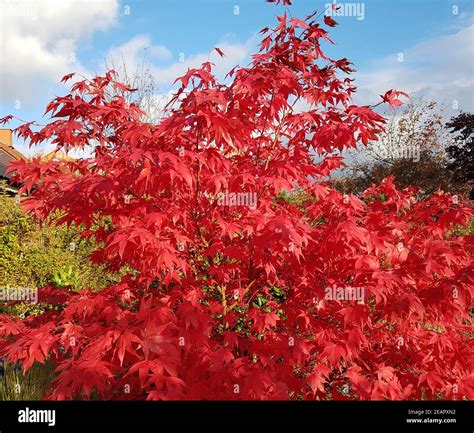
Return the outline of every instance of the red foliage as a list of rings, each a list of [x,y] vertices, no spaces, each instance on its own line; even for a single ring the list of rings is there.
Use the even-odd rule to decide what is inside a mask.
[[[320,44],[328,35],[318,23],[281,16],[277,27],[268,33],[250,67],[232,70],[230,84],[218,84],[208,63],[187,72],[162,121],[157,125],[142,123],[140,109],[114,93],[134,90],[115,82],[115,72],[73,84],[70,94],[54,99],[47,107],[54,121],[35,133],[27,123],[16,131],[34,145],[50,138],[59,150],[90,148],[91,157],[72,161],[14,162],[15,177],[30,194],[23,206],[42,219],[57,209],[63,212],[62,222],[85,225],[84,236],[99,242],[92,259],[116,271],[126,266],[133,270],[119,283],[96,293],[90,289],[77,293],[51,288],[41,289],[42,302],[60,302],[61,310],[17,322],[5,316],[0,319],[0,350],[27,368],[48,358],[57,366],[58,375],[47,397],[54,399],[87,398],[93,389],[103,399],[404,399],[473,397],[473,356],[470,347],[472,288],[472,238],[449,235],[455,224],[465,224],[473,211],[442,193],[418,203],[412,190],[398,191],[390,178],[367,191],[363,197],[346,196],[329,187],[326,176],[342,164],[339,152],[377,138],[385,119],[368,108],[352,105],[351,96],[356,89],[345,74],[352,72],[347,59],[333,60],[323,55]],[[299,187],[308,198],[302,205],[284,199],[279,193]]]
[[[382,101],[388,103],[390,107],[394,108],[395,107],[403,105],[403,103],[398,99],[398,96],[402,96],[409,99],[409,95],[405,92],[399,91],[393,89],[388,91],[383,95],[381,95]]]

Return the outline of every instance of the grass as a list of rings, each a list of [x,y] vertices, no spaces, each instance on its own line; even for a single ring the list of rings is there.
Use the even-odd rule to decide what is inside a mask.
[[[21,400],[42,400],[55,376],[52,365],[48,363],[44,364],[35,363],[25,374],[15,365],[9,364],[0,369],[0,373],[3,372],[3,376],[0,376],[0,401]]]

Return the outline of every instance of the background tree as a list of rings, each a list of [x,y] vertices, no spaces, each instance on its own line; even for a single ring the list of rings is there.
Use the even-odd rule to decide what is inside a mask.
[[[452,173],[453,182],[457,184],[460,191],[465,193],[470,199],[474,199],[474,114],[470,113],[460,113],[449,121],[446,126],[454,137],[454,143],[447,147],[448,168]]]
[[[350,156],[353,160],[343,172],[342,176],[334,179],[334,184],[345,192],[353,192],[360,194],[373,184],[379,184],[385,177],[393,176],[395,184],[401,188],[415,186],[420,189],[420,197],[427,197],[439,188],[445,191],[451,191],[451,172],[445,168],[445,150],[449,137],[444,127],[443,110],[438,108],[436,102],[429,102],[419,99],[410,102],[404,109],[390,110],[387,114],[387,123],[384,131],[378,137],[376,141],[372,142],[359,153],[352,152]]]
[[[167,102],[167,96],[160,93],[151,69],[151,63],[148,61],[145,53],[135,70],[130,70],[130,67],[125,60],[123,56],[109,56],[104,62],[106,70],[114,70],[117,74],[117,81],[134,90],[125,94],[118,89],[112,89],[109,94],[112,99],[119,95],[125,98],[129,104],[133,103],[141,109],[142,113],[142,121],[150,123],[158,123],[164,114],[164,109]]]

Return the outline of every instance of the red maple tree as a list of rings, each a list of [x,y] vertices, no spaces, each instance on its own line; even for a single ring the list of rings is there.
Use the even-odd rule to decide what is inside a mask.
[[[50,140],[58,150],[89,149],[92,156],[75,160],[14,162],[11,169],[29,196],[23,202],[24,209],[43,219],[57,210],[61,213],[60,223],[83,225],[83,237],[95,239],[98,246],[91,259],[113,271],[128,270],[120,283],[99,291],[88,289],[78,293],[52,287],[40,288],[40,301],[61,307],[21,321],[6,315],[0,317],[0,351],[27,370],[35,362],[52,361],[58,373],[46,399],[89,398],[92,391],[101,399],[405,399],[436,398],[458,399],[474,397],[471,315],[473,281],[472,262],[472,237],[455,235],[453,227],[467,222],[473,210],[441,191],[425,201],[417,201],[413,190],[398,191],[390,178],[359,196],[344,195],[328,186],[328,176],[343,163],[339,152],[376,139],[385,120],[368,107],[355,106],[350,98],[356,89],[348,75],[353,71],[348,59],[333,60],[324,55],[320,43],[331,40],[314,13],[302,20],[282,15],[274,29],[265,29],[260,51],[249,66],[232,69],[227,84],[218,83],[208,62],[179,78],[180,86],[159,125],[144,123],[139,107],[127,103],[123,95],[132,90],[117,81],[114,72],[76,82],[68,95],[56,98],[46,107],[53,120],[41,130],[28,123],[17,128],[17,133],[34,145]],[[299,191],[300,200],[289,200],[284,191]]]

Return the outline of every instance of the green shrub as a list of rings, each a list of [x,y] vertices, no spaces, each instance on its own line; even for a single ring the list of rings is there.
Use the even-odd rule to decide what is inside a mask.
[[[64,225],[59,226],[47,224],[41,225],[33,219],[31,215],[24,213],[15,198],[5,194],[0,183],[0,287],[17,287],[40,288],[50,284],[59,287],[67,287],[73,290],[80,290],[87,287],[98,290],[108,285],[113,281],[118,281],[118,276],[108,273],[103,267],[92,264],[89,260],[89,255],[94,247],[93,242],[80,238],[81,228],[72,226],[68,228]],[[7,312],[17,312],[22,318],[30,314],[39,314],[42,310],[41,306],[29,304],[17,304],[14,309]],[[0,302],[0,311],[5,312]],[[59,216],[51,216],[52,221]]]

